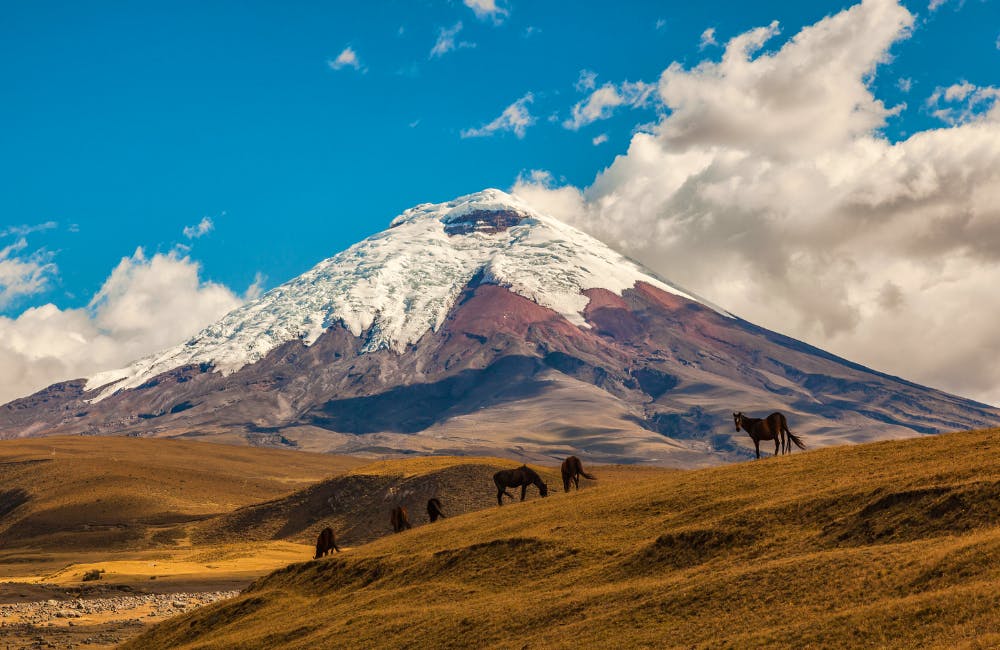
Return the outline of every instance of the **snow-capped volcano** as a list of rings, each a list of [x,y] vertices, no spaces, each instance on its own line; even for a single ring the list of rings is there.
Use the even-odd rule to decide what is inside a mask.
[[[661,279],[595,239],[498,190],[487,190],[444,203],[418,205],[395,218],[386,230],[364,240],[232,312],[182,344],[118,370],[58,384],[0,407],[0,438],[55,434],[175,436],[356,454],[438,453],[502,455],[547,462],[573,453],[591,461],[640,462],[693,466],[744,458],[753,452],[749,438],[733,430],[732,411],[761,415],[779,409],[810,446],[1000,425],[1000,410],[884,375],[742,320]]]
[[[661,280],[596,239],[530,207],[516,197],[496,189],[489,189],[444,203],[418,205],[395,218],[388,229],[362,241],[234,311],[180,345],[138,361],[124,369],[100,373],[88,379],[85,390],[102,389],[95,402],[121,390],[137,387],[159,373],[190,364],[208,364],[227,375],[261,359],[281,344],[296,339],[310,346],[332,325],[341,321],[355,336],[365,337],[364,352],[387,348],[402,353],[429,330],[438,331],[465,286],[476,276],[483,283],[498,285],[554,311],[579,327],[589,328],[583,314],[590,300],[585,290],[601,288],[618,295],[640,281],[689,300],[705,302]]]

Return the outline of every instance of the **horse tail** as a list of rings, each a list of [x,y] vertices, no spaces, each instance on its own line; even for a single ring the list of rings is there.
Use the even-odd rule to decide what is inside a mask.
[[[580,474],[585,478],[591,480],[597,480],[597,478],[589,473],[585,472],[581,469]]]
[[[794,442],[796,446],[800,449],[806,449],[805,445],[799,437],[794,434],[785,426],[784,430],[790,441]]]

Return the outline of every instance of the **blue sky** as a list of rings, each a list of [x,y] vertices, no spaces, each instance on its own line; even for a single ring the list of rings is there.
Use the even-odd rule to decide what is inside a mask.
[[[258,279],[263,289],[277,285],[385,226],[394,215],[419,202],[440,201],[488,187],[508,188],[530,170],[548,170],[553,184],[585,188],[628,147],[633,134],[671,113],[656,97],[654,85],[672,62],[689,71],[702,61],[719,61],[727,40],[778,20],[780,30],[759,53],[774,53],[802,29],[853,5],[849,2],[607,2],[500,1],[496,11],[477,11],[463,2],[7,2],[0,14],[0,246],[2,257],[41,269],[23,291],[9,291],[0,302],[0,315],[13,320],[30,308],[50,303],[63,310],[87,307],[120,262],[142,247],[147,257],[171,254],[197,264],[200,277],[241,294]],[[915,18],[865,83],[873,96],[896,109],[876,132],[893,144],[916,133],[953,126],[926,103],[935,91],[966,82],[986,93],[975,114],[990,108],[1000,69],[1000,5],[992,0],[902,2]],[[570,129],[573,108],[609,82],[626,103],[591,122]],[[531,116],[521,129],[508,129],[495,121],[513,104]],[[207,217],[212,226],[199,234],[195,227]],[[669,266],[655,269],[676,280]]]
[[[461,2],[334,2],[87,3],[43,2],[8,4],[0,21],[1,141],[0,219],[7,226],[56,222],[59,226],[27,238],[29,248],[46,248],[60,270],[49,290],[7,304],[6,315],[48,300],[65,307],[87,304],[118,260],[141,245],[151,252],[188,242],[181,230],[209,216],[215,231],[193,243],[192,256],[201,262],[204,276],[242,290],[261,272],[272,287],[384,226],[392,216],[415,203],[442,200],[490,186],[509,187],[524,170],[543,169],[582,187],[626,148],[632,128],[655,118],[655,108],[619,110],[612,118],[572,131],[560,126],[582,94],[573,87],[583,69],[597,73],[597,82],[652,81],[674,60],[686,66],[720,55],[719,46],[699,47],[702,32],[714,27],[716,41],[779,19],[783,38],[850,3],[835,2],[675,3],[635,2],[598,3],[510,2],[500,21],[479,18]],[[876,94],[890,104],[907,101],[908,107],[886,130],[890,137],[928,127],[934,120],[915,98],[962,79],[981,84],[996,79],[999,22],[996,2],[949,2],[931,13],[923,3],[907,3],[920,17],[912,38],[894,47],[895,60],[878,71]],[[462,130],[483,126],[528,92],[535,98],[528,108],[538,121],[520,138],[508,131],[478,138],[461,138]],[[429,58],[439,32],[462,23],[456,42],[475,44]],[[356,52],[364,71],[328,66],[347,46]],[[899,78],[913,79],[908,97],[895,86]],[[591,141],[603,133],[609,138],[597,147]]]

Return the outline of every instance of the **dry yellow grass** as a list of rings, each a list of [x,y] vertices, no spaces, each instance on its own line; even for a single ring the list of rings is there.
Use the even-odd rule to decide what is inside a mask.
[[[176,550],[178,562],[183,563],[191,550],[190,526],[245,505],[286,494],[366,462],[355,458],[171,440],[110,438],[56,437],[0,442],[0,581],[54,582],[60,584],[77,580],[83,566],[109,568],[116,562],[166,562]],[[238,585],[295,557],[287,552],[258,562],[250,558],[261,553],[246,552],[244,565],[223,580]],[[109,583],[115,574],[107,574],[101,580]],[[215,582],[219,576],[206,575],[207,582]],[[162,568],[148,573],[171,574]],[[135,579],[149,579],[141,571]]]
[[[706,470],[675,472],[630,468],[593,468],[600,480],[584,490],[472,513],[390,536],[329,559],[291,565],[259,580],[239,597],[162,623],[126,646],[133,648],[508,647],[679,647],[734,648],[767,646],[805,648],[854,647],[997,647],[1000,638],[1000,430],[990,430],[818,451]]]
[[[251,545],[237,544],[116,552],[112,553],[96,551],[87,552],[34,554],[37,562],[32,563],[22,561],[33,556],[21,550],[22,566],[19,575],[1,576],[5,583],[31,583],[67,587],[77,586],[84,582],[83,575],[92,570],[101,571],[100,584],[127,585],[141,591],[168,591],[194,587],[205,590],[241,588],[254,579],[275,569],[311,556],[314,549],[310,546],[282,541]]]

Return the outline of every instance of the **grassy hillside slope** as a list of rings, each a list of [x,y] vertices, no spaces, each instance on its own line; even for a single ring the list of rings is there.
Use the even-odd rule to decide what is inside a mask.
[[[581,491],[474,512],[384,538],[327,559],[293,564],[262,578],[240,596],[167,621],[126,645],[131,648],[500,647],[851,647],[998,647],[1000,632],[1000,429],[822,450],[704,470],[679,472],[634,468],[593,468],[600,480]]]
[[[518,462],[495,458],[463,457],[424,457],[371,463],[302,489],[281,498],[240,508],[228,514],[209,519],[197,525],[193,537],[198,544],[277,540],[281,539],[313,545],[320,530],[326,526],[333,526],[339,545],[353,546],[369,542],[392,532],[389,518],[392,508],[400,504],[407,509],[411,524],[416,527],[430,522],[425,508],[429,497],[442,499],[442,508],[447,517],[496,506],[496,494],[491,477],[497,470],[519,466]],[[536,467],[550,490],[561,491],[561,479],[558,469]],[[528,494],[537,496],[537,490],[530,486]]]
[[[362,464],[364,459],[173,440],[121,438],[54,437],[0,442],[0,549],[28,547],[37,550],[81,551],[88,550],[106,551],[176,545],[186,536],[183,525],[290,492]]]

